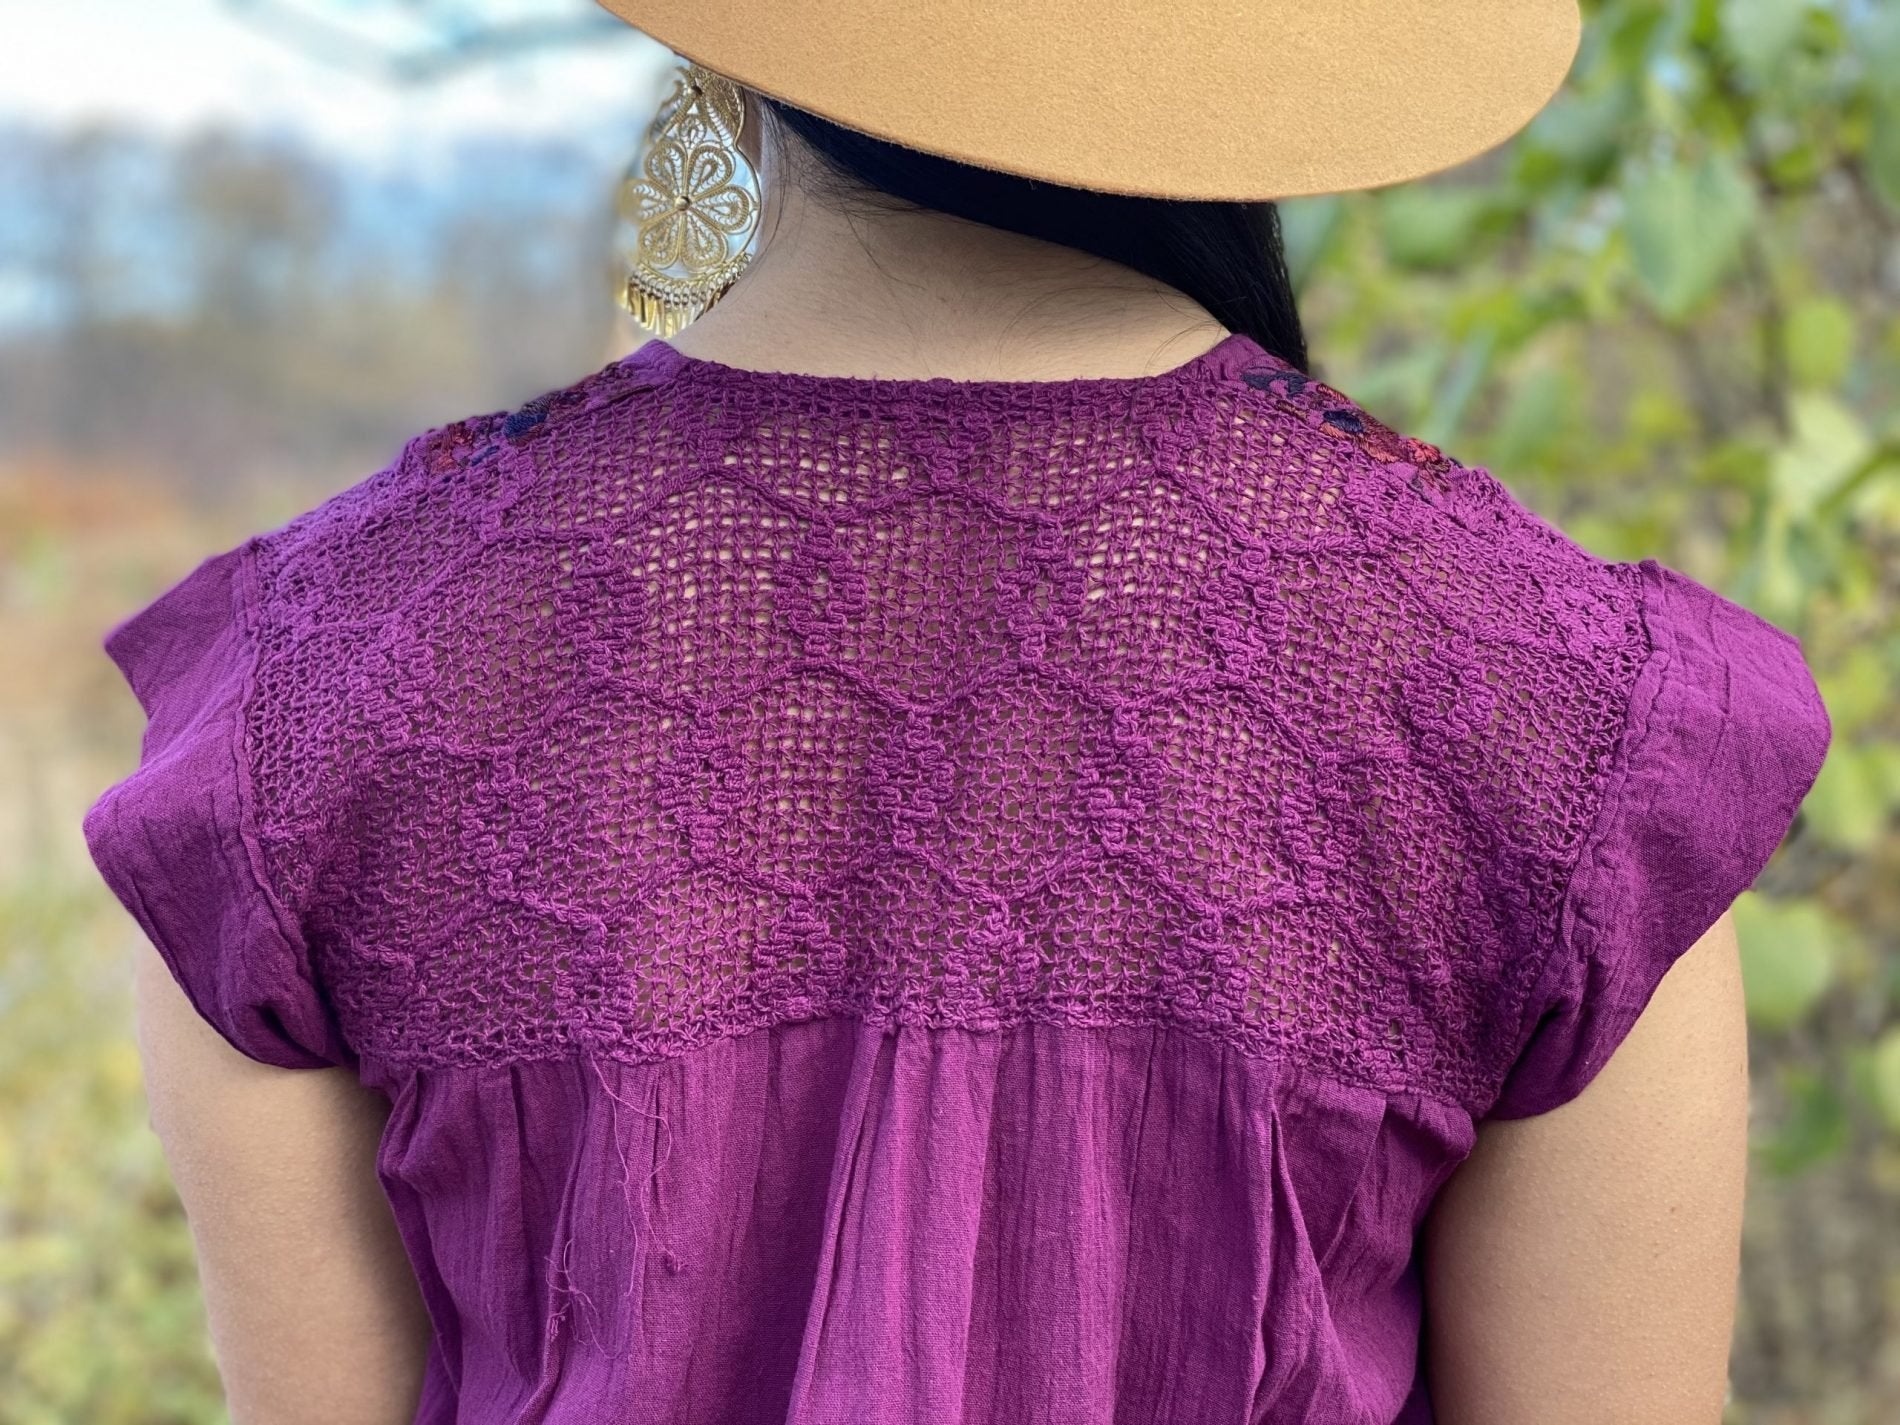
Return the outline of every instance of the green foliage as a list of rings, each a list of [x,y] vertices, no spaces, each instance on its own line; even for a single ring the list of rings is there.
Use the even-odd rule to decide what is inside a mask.
[[[1886,1124],[1896,1133],[1900,1133],[1900,1024],[1886,1030],[1871,1049],[1869,1064],[1872,1096]]]
[[[138,1058],[127,1031],[129,969],[123,956],[137,930],[96,887],[30,862],[0,887],[0,1005],[31,1005],[32,1014],[9,1013],[0,1043],[0,1091],[6,1106],[6,1133],[0,1136],[0,1201],[6,1208],[0,1260],[0,1425],[85,1421],[99,1425],[199,1425],[223,1419],[220,1386],[206,1335],[190,1236],[156,1139],[147,1126]]]
[[[1847,741],[1831,754],[1806,804],[1806,814],[1816,836],[1846,851],[1863,855],[1875,852],[1890,835],[1894,813],[1900,810],[1900,745]]]
[[[1751,1144],[1757,1158],[1774,1173],[1784,1177],[1797,1175],[1839,1153],[1850,1140],[1850,1119],[1844,1100],[1829,1080],[1820,1073],[1802,1066],[1787,1066],[1780,1074],[1781,1085],[1792,1107],[1781,1124]]]
[[[1489,209],[1489,195],[1483,190],[1412,185],[1394,189],[1381,209],[1381,236],[1392,261],[1401,266],[1427,270],[1454,267],[1463,255]]]
[[[1844,303],[1833,297],[1808,297],[1790,312],[1787,335],[1791,373],[1797,384],[1824,389],[1839,385],[1849,372],[1857,332],[1854,316]]]
[[[1680,321],[1695,313],[1740,264],[1745,240],[1757,221],[1755,193],[1737,162],[1728,155],[1708,153],[1692,164],[1669,160],[1633,176],[1625,191],[1625,233],[1637,277],[1655,310],[1668,321]]]
[[[1722,7],[1722,43],[1754,84],[1771,83],[1784,67],[1812,7],[1808,0],[1728,0]]]
[[[1750,892],[1737,899],[1734,912],[1749,1018],[1757,1027],[1783,1031],[1803,1022],[1835,978],[1836,948],[1844,931],[1820,905],[1806,899],[1779,903]]]

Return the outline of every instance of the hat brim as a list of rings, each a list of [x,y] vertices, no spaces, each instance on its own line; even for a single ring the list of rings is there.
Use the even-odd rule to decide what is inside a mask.
[[[1440,171],[1482,154],[1517,133],[1554,95],[1574,60],[1582,25],[1576,0],[1316,0],[1294,8],[1253,0],[960,0],[956,3],[899,0],[598,0],[603,7],[670,49],[746,86],[863,133],[979,166],[1098,191],[1182,199],[1253,201],[1376,187]]]

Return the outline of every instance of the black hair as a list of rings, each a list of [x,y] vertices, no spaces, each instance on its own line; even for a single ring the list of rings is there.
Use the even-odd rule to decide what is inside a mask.
[[[1308,367],[1305,340],[1284,255],[1277,210],[1271,202],[1181,200],[1098,192],[993,170],[902,146],[846,127],[763,94],[755,95],[769,121],[794,133],[829,169],[837,193],[890,208],[925,208],[1073,248],[1129,267],[1185,294],[1231,331],[1241,332],[1302,372]]]

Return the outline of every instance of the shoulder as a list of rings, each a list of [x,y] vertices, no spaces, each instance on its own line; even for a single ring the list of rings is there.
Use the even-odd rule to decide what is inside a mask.
[[[1354,555],[1363,571],[1401,582],[1448,631],[1486,644],[1575,659],[1628,673],[1647,648],[1639,607],[1642,578],[1637,566],[1600,559],[1524,504],[1489,469],[1464,463],[1446,450],[1389,427],[1344,392],[1271,359],[1238,371],[1239,410],[1272,433],[1258,453],[1308,487],[1314,501],[1337,504],[1337,553]]]
[[[1343,505],[1354,570],[1401,588],[1419,613],[1420,644],[1451,661],[1474,658],[1495,668],[1490,680],[1502,690],[1518,678],[1552,682],[1517,700],[1522,717],[1534,719],[1552,695],[1595,682],[1604,693],[1593,719],[1622,738],[1748,731],[1757,724],[1808,742],[1825,735],[1825,717],[1796,638],[1743,606],[1655,559],[1627,562],[1600,559],[1522,503],[1492,473],[1388,427],[1339,390],[1275,364],[1241,372],[1241,384],[1268,398],[1267,416],[1289,452],[1280,459],[1316,473]],[[1492,726],[1508,736],[1508,718]]]
[[[259,600],[337,612],[352,598],[372,597],[376,587],[394,588],[413,581],[430,549],[439,558],[445,536],[465,525],[467,515],[499,490],[482,479],[510,412],[498,411],[464,418],[420,431],[405,439],[386,463],[250,541],[259,573]]]
[[[512,407],[470,414],[419,431],[405,439],[385,464],[281,524],[252,538],[261,601],[353,618],[373,618],[392,611],[391,597],[425,586],[431,573],[505,532],[509,503],[568,460],[584,459],[593,415],[661,384],[651,353],[636,352]]]
[[[276,795],[285,818],[321,807],[322,790],[343,791],[391,746],[408,745],[431,719],[446,728],[451,720],[435,692],[458,670],[471,679],[491,675],[497,662],[555,681],[545,657],[583,593],[593,595],[600,578],[573,590],[571,555],[586,546],[587,508],[572,508],[563,472],[582,469],[597,452],[597,415],[654,386],[650,364],[628,357],[508,409],[473,414],[417,432],[380,468],[248,543],[254,573],[256,666],[247,711],[261,794]],[[617,586],[600,592],[601,600],[626,593]]]
[[[1473,1103],[1489,1100],[1514,1053],[1525,1067],[1499,1112],[1535,1112],[1577,1092],[1633,1018],[1663,970],[1757,874],[1789,826],[1827,746],[1828,722],[1796,639],[1715,591],[1655,561],[1604,561],[1524,505],[1491,473],[1384,425],[1344,393],[1275,363],[1259,363],[1227,386],[1233,456],[1211,462],[1209,480],[1239,480],[1297,518],[1266,519],[1237,497],[1217,501],[1259,545],[1249,555],[1282,603],[1286,646],[1272,666],[1276,697],[1293,697],[1327,729],[1346,729],[1365,804],[1379,806],[1361,862],[1385,857],[1420,888],[1404,903],[1367,914],[1385,944],[1406,944],[1434,1025],[1452,1026],[1478,1077],[1466,1085]],[[1561,1021],[1528,1056],[1530,1026]],[[1456,945],[1436,943],[1455,924]]]
[[[1289,643],[1279,676],[1312,684],[1340,721],[1358,729],[1366,751],[1419,789],[1438,788],[1451,815],[1475,838],[1527,855],[1558,877],[1596,815],[1629,716],[1632,693],[1654,650],[1643,566],[1598,558],[1521,502],[1492,473],[1384,424],[1349,395],[1270,360],[1242,369],[1231,384],[1238,459],[1222,459],[1296,516],[1252,521],[1257,560],[1275,572]]]
[[[1387,427],[1346,394],[1272,361],[1238,373],[1285,450],[1278,458],[1329,490],[1343,507],[1342,538],[1355,574],[1384,590],[1385,607],[1397,618],[1412,617],[1412,662],[1481,668],[1491,690],[1489,736],[1514,743],[1535,730],[1550,731],[1555,708],[1571,707],[1567,733],[1593,728],[1600,743],[1614,741],[1629,755],[1641,744],[1651,771],[1693,764],[1723,739],[1770,739],[1810,762],[1826,738],[1826,720],[1797,639],[1739,604],[1656,560],[1608,561],[1593,554],[1525,505],[1489,471]],[[1550,762],[1557,748],[1545,740],[1536,755]]]
[[[1473,854],[1478,896],[1498,932],[1473,964],[1499,997],[1468,1029],[1482,1061],[1478,1096],[1496,1117],[1541,1113],[1578,1095],[1629,1032],[1667,971],[1755,879],[1790,828],[1830,744],[1830,722],[1797,638],[1713,589],[1653,559],[1622,563],[1598,558],[1524,505],[1492,474],[1388,428],[1338,390],[1271,368],[1242,375],[1294,467],[1331,488],[1344,510],[1342,578],[1362,583],[1358,603],[1377,606],[1380,633],[1361,638],[1365,657],[1386,660],[1402,760],[1443,793],[1443,809]]]

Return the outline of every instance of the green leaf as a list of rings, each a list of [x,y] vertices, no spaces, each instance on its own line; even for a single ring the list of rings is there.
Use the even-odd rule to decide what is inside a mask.
[[[1886,653],[1863,644],[1850,651],[1836,667],[1817,677],[1817,683],[1834,729],[1837,743],[1846,734],[1854,732],[1885,711],[1893,698],[1893,671]]]
[[[1361,372],[1353,383],[1353,394],[1358,402],[1376,415],[1383,411],[1394,413],[1387,423],[1400,427],[1413,424],[1414,418],[1428,403],[1449,358],[1448,350],[1441,343],[1421,343],[1409,351],[1400,353]],[[1398,413],[1408,411],[1415,414],[1401,419]]]
[[[1890,810],[1900,808],[1900,744],[1885,742],[1866,746],[1861,750],[1868,763],[1870,775],[1884,790]]]
[[[1890,205],[1900,211],[1900,7],[1886,4],[1870,6],[1853,39],[1871,88],[1870,127],[1865,155],[1867,172],[1873,188]]]
[[[1870,1064],[1870,1078],[1875,1104],[1887,1126],[1895,1132],[1900,1134],[1900,1026],[1892,1026],[1882,1034],[1873,1047]]]
[[[1588,26],[1585,31],[1586,39],[1593,39],[1603,47],[1604,61],[1620,73],[1641,73],[1650,66],[1652,51],[1668,39],[1668,22],[1681,7],[1664,3],[1649,3],[1639,2],[1609,8],[1600,20],[1598,33],[1592,37]]]
[[[1856,331],[1853,315],[1844,303],[1830,297],[1817,297],[1801,302],[1789,314],[1787,332],[1788,351],[1793,378],[1798,384],[1814,387],[1835,386],[1846,373],[1853,357]]]
[[[1628,84],[1620,83],[1599,85],[1590,94],[1567,88],[1539,113],[1527,130],[1520,145],[1526,181],[1537,181],[1549,171],[1573,173],[1581,182],[1594,182],[1603,178],[1619,153],[1619,137],[1631,117],[1632,99]]]
[[[1773,900],[1747,891],[1735,902],[1734,911],[1749,1020],[1763,1030],[1783,1031],[1801,1022],[1831,985],[1834,977],[1837,941],[1845,932],[1817,903],[1805,900]]]
[[[1734,592],[1739,602],[1772,623],[1784,626],[1797,617],[1809,596],[1810,585],[1794,557],[1789,513],[1784,503],[1768,501],[1738,577],[1734,582]]]
[[[1900,9],[1888,4],[1871,4],[1862,10],[1852,38],[1852,43],[1877,94],[1886,97],[1900,97]]]
[[[1830,1084],[1815,1070],[1790,1065],[1782,1074],[1782,1083],[1789,1099],[1789,1115],[1775,1131],[1757,1144],[1755,1151],[1769,1169],[1780,1176],[1794,1176],[1829,1159],[1845,1146],[1850,1132],[1845,1103]]]
[[[1877,96],[1872,108],[1866,152],[1866,168],[1872,187],[1888,205],[1900,211],[1900,94],[1889,93]]]
[[[1565,520],[1565,529],[1570,538],[1593,555],[1606,561],[1633,561],[1645,557],[1649,552],[1645,542],[1624,523],[1600,514],[1587,512]]]
[[[1339,194],[1285,200],[1276,205],[1289,279],[1296,290],[1305,288],[1322,254],[1326,252],[1342,218],[1343,206]]]
[[[1802,807],[1804,818],[1817,834],[1831,844],[1855,853],[1871,852],[1885,834],[1893,804],[1887,781],[1886,768],[1877,755],[1853,744],[1837,744],[1830,752],[1820,774]]]
[[[1900,531],[1900,458],[1880,462],[1867,472],[1867,478],[1854,489],[1846,503],[1856,520],[1867,525]]]
[[[1694,167],[1672,162],[1651,169],[1628,185],[1625,230],[1639,283],[1658,314],[1673,323],[1686,319],[1711,296],[1738,263],[1748,229],[1757,217],[1754,190],[1732,158],[1712,153]]]
[[[1871,438],[1857,415],[1837,398],[1823,392],[1805,391],[1791,395],[1789,408],[1792,430],[1789,442],[1776,452],[1771,468],[1770,484],[1780,505],[1794,516],[1804,515],[1857,468],[1872,450]]]
[[[1722,27],[1724,44],[1750,78],[1759,83],[1766,82],[1783,65],[1793,49],[1809,7],[1808,0],[1726,0],[1722,10]]]
[[[1637,384],[1630,389],[1624,417],[1627,433],[1647,448],[1692,437],[1697,431],[1695,415],[1674,386],[1659,384]]]
[[[1469,250],[1490,199],[1484,189],[1413,184],[1391,188],[1381,195],[1379,214],[1381,240],[1391,260],[1404,268],[1435,270],[1457,266],[1470,256]]]
[[[1492,461],[1504,471],[1536,464],[1563,434],[1574,388],[1582,378],[1582,373],[1572,374],[1553,364],[1534,369],[1516,383],[1504,412],[1492,434]]]
[[[1488,372],[1495,352],[1496,334],[1493,328],[1481,327],[1462,343],[1423,417],[1415,425],[1417,437],[1442,448],[1455,442],[1467,406]]]

